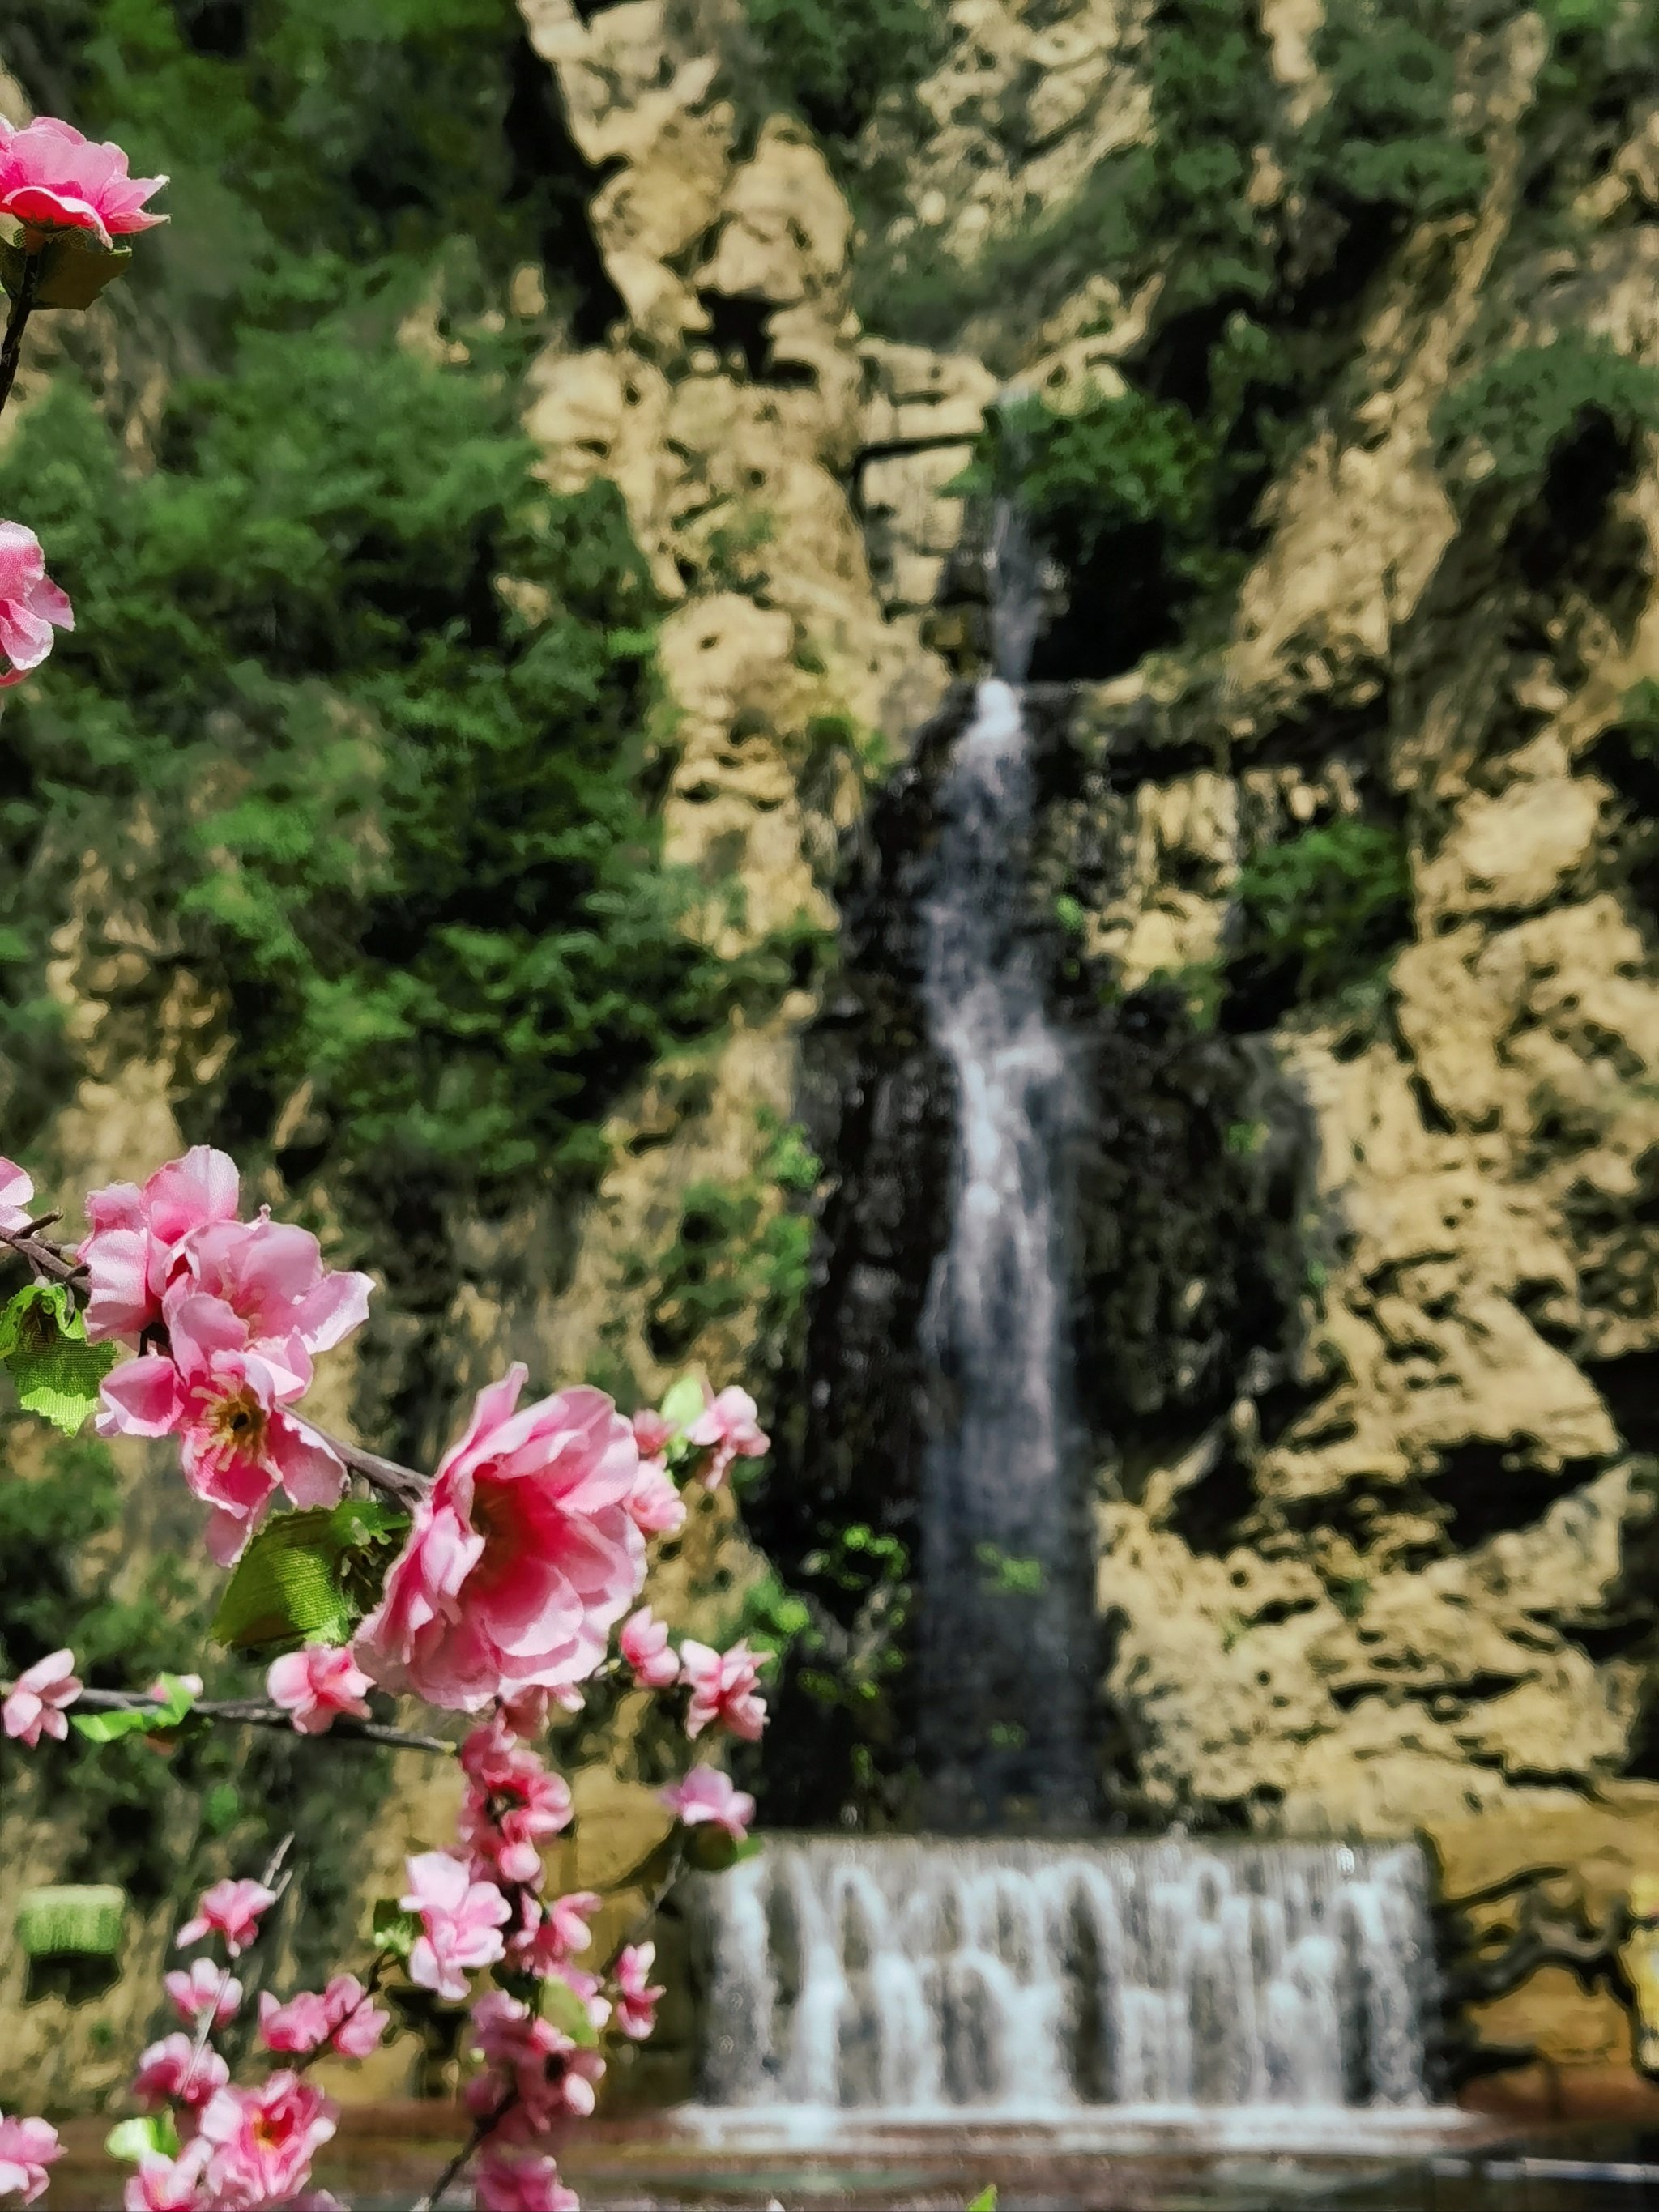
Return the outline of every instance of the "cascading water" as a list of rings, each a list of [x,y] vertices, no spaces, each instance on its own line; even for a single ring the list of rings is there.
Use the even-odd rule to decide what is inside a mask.
[[[940,834],[922,913],[926,951],[923,995],[931,1035],[957,1081],[957,1131],[950,1236],[929,1285],[923,1345],[941,1382],[939,1419],[923,1473],[920,1629],[921,1746],[933,1820],[954,1830],[1020,1821],[1071,1827],[1087,1822],[1095,1798],[1088,1750],[1092,1634],[1085,1534],[1069,1447],[1061,1160],[1078,1096],[1066,1042],[1048,1017],[1027,913],[1026,872],[1034,793],[1029,738],[1020,693],[1041,611],[1036,563],[1015,510],[1000,507],[989,546],[996,675],[982,682],[939,793]]]
[[[1434,1982],[1423,1858],[1414,1845],[899,1840],[783,1840],[702,1887],[697,1909],[708,1957],[709,2022],[703,2089],[710,2104],[761,2116],[833,2112],[883,2120],[1066,2124],[1091,2113],[1237,2110],[1409,2113],[1425,2107],[1425,2030]]]

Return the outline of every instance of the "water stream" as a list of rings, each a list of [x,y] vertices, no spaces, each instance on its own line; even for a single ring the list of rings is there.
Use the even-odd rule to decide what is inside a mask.
[[[1073,1826],[1087,1822],[1095,1797],[1089,1750],[1092,1631],[1087,1538],[1071,1443],[1063,1237],[1065,1139],[1080,1106],[1066,1041],[1048,1018],[1028,916],[1027,880],[1033,799],[1030,738],[1020,690],[1040,609],[1036,562],[1013,509],[997,513],[991,549],[996,675],[981,683],[971,718],[957,739],[939,795],[940,833],[922,912],[926,951],[923,996],[931,1036],[956,1078],[957,1127],[949,1237],[929,1285],[923,1346],[939,1382],[940,1416],[923,1468],[920,1637],[921,1752],[933,1821],[956,1830],[1009,1824]]]
[[[750,2112],[860,2112],[890,2122],[955,2118],[1057,2124],[1091,2111],[1178,2113],[1243,2107],[1410,2113],[1425,2106],[1424,2030],[1434,1984],[1423,1860],[1414,1845],[896,1840],[821,1839],[771,1841],[761,1855],[703,1886],[697,1905],[710,1978],[704,2092],[710,2105]]]

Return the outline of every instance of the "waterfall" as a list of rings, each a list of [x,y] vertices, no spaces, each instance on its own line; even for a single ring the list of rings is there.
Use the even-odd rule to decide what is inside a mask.
[[[770,1841],[761,1854],[697,1885],[693,1904],[707,1964],[706,2100],[729,2111],[863,2113],[867,2119],[1060,2122],[1091,2112],[1188,2112],[1217,2108],[1410,2114],[1425,2107],[1425,2027],[1434,1989],[1424,1863],[1415,1845],[821,1839]]]
[[[940,1383],[939,1416],[923,1471],[920,1621],[921,1747],[934,1820],[952,1830],[1018,1821],[1072,1827],[1087,1822],[1094,1796],[1088,1750],[1093,1611],[1086,1571],[1089,1547],[1066,1432],[1068,1403],[1061,1159],[1079,1095],[1066,1041],[1048,1018],[1026,911],[1033,788],[1028,729],[1018,686],[1029,661],[1040,605],[1035,561],[1014,508],[1003,503],[995,514],[989,557],[997,674],[979,684],[974,714],[957,740],[939,793],[940,832],[923,905],[924,1000],[931,1036],[956,1079],[957,1128],[949,1237],[929,1283],[923,1346]]]

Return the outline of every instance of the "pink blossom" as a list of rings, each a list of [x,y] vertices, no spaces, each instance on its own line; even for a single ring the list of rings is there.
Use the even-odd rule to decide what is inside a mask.
[[[257,1938],[260,1917],[276,1902],[276,1893],[260,1882],[248,1879],[226,1880],[212,1884],[198,1899],[196,1915],[180,1928],[174,1941],[178,1948],[188,1948],[216,1931],[222,1936],[233,1960]]]
[[[125,2212],[194,2212],[205,2203],[201,2190],[202,2173],[212,2148],[199,2136],[185,2145],[175,2160],[154,2150],[141,2153],[136,2172],[125,2183],[123,2198]]]
[[[272,1701],[290,1713],[297,1731],[314,1735],[327,1730],[338,1713],[368,1719],[370,1710],[363,1696],[371,1686],[368,1678],[356,1666],[348,1648],[310,1644],[299,1651],[283,1655],[272,1662],[267,1673],[267,1688]]]
[[[100,1435],[178,1436],[185,1480],[193,1492],[215,1508],[205,1538],[210,1553],[222,1565],[237,1558],[278,1485],[297,1505],[335,1503],[345,1486],[345,1468],[337,1455],[284,1410],[310,1382],[309,1359],[296,1342],[291,1346],[306,1364],[297,1371],[248,1348],[248,1326],[222,1301],[191,1291],[186,1282],[168,1292],[163,1307],[173,1355],[143,1355],[117,1368],[103,1382],[104,1408],[95,1424]]]
[[[400,1900],[404,1909],[419,1914],[424,1932],[414,1943],[408,1965],[411,1980],[444,1997],[457,2001],[467,1996],[466,1971],[493,1964],[505,1955],[505,1942],[499,1930],[513,1916],[507,1899],[493,1882],[472,1881],[467,1864],[449,1853],[434,1851],[409,1857],[405,1863],[410,1891]]]
[[[695,1765],[678,1784],[660,1793],[660,1798],[686,1826],[713,1823],[725,1829],[735,1842],[742,1843],[755,1814],[755,1800],[748,1794],[736,1790],[725,1772],[708,1765]]]
[[[632,1670],[637,1686],[652,1689],[665,1689],[678,1681],[680,1672],[680,1658],[669,1644],[667,1626],[647,1607],[640,1608],[623,1623],[618,1640],[622,1656]]]
[[[493,1874],[510,1883],[539,1887],[543,1873],[538,1845],[568,1826],[573,1815],[572,1793],[562,1778],[547,1768],[536,1752],[516,1741],[498,1717],[471,1732],[461,1747],[460,1763],[469,1779],[458,1832],[481,1863],[473,1870],[487,1878]]]
[[[0,1706],[0,1723],[6,1735],[21,1741],[30,1749],[36,1747],[43,1733],[58,1741],[65,1739],[69,1730],[64,1711],[80,1697],[83,1685],[75,1674],[73,1654],[67,1647],[47,1656],[20,1675]]]
[[[339,2056],[356,2059],[368,2057],[378,2046],[390,2022],[390,2014],[370,2002],[368,1993],[356,1976],[347,1973],[333,1976],[322,1994],[332,2048]]]
[[[145,230],[168,219],[144,210],[144,203],[167,182],[167,178],[134,179],[130,174],[126,153],[114,143],[90,142],[71,126],[58,118],[42,117],[19,129],[0,121],[0,212],[23,224],[26,233],[89,232],[104,249],[112,248],[115,238]]]
[[[188,1972],[174,1970],[163,1976],[163,1986],[185,2026],[195,2028],[210,2009],[215,2027],[223,2027],[236,2015],[243,1995],[241,1982],[204,1958],[194,1961]]]
[[[732,1459],[760,1457],[769,1449],[769,1438],[757,1425],[756,1401],[738,1386],[730,1386],[716,1396],[707,1392],[708,1402],[703,1413],[686,1431],[690,1443],[713,1455],[700,1472],[699,1480],[711,1491],[721,1484]]]
[[[642,1462],[659,1462],[677,1432],[674,1425],[659,1412],[651,1409],[641,1409],[632,1417],[632,1427],[636,1444]]]
[[[761,1668],[769,1662],[770,1654],[752,1654],[745,1641],[740,1641],[723,1654],[688,1638],[681,1644],[682,1680],[692,1691],[685,1721],[686,1735],[693,1740],[711,1724],[720,1726],[734,1735],[750,1741],[758,1741],[767,1720],[764,1701],[757,1694]]]
[[[234,1220],[239,1194],[238,1170],[227,1154],[199,1146],[155,1171],[141,1189],[131,1184],[116,1184],[90,1194],[85,1204],[91,1231],[76,1254],[89,1269],[87,1334],[94,1342],[118,1336],[135,1336],[161,1321],[162,1297],[185,1263],[180,1248],[188,1237],[212,1223]]]
[[[29,1176],[12,1161],[0,1156],[0,1230],[19,1231],[26,1228],[33,1217],[30,1206],[34,1187]]]
[[[388,1688],[466,1711],[533,1685],[556,1688],[588,1678],[605,1657],[611,1630],[635,1595],[643,1571],[643,1544],[624,1507],[638,1465],[631,1431],[604,1394],[584,1387],[514,1412],[526,1370],[516,1365],[505,1379],[480,1393],[466,1433],[442,1460],[432,1490],[416,1508],[409,1540],[388,1576],[381,1604],[360,1630],[356,1649],[369,1674]]]
[[[656,2006],[665,1993],[663,1986],[649,1984],[649,1978],[655,1957],[654,1943],[626,1947],[618,1955],[616,1969],[617,1995],[615,2009],[616,2022],[623,2033],[632,2040],[647,2039],[654,2028]]]
[[[330,1270],[324,1266],[319,1240],[296,1225],[273,1222],[264,1209],[254,1222],[220,1221],[191,1233],[186,1249],[187,1265],[197,1290],[222,1300],[246,1324],[249,1347],[271,1352],[283,1364],[303,1370],[304,1356],[334,1348],[367,1319],[373,1282],[365,1273]]]
[[[47,2166],[63,2154],[56,2129],[39,2118],[7,2118],[0,2113],[0,2197],[21,2191],[23,2204],[33,2203],[43,2193],[47,2185]]]
[[[595,2085],[605,2071],[598,2051],[580,2049],[550,2021],[532,2014],[526,2005],[497,1989],[480,1996],[472,2011],[473,2027],[489,2069],[469,2084],[465,2100],[475,2116],[495,2112],[510,2096],[517,2099],[498,2129],[498,2135],[513,2142],[547,2130],[561,2116],[589,2117],[596,2105]]]
[[[301,1992],[282,2004],[268,1991],[262,1991],[258,1997],[259,2037],[265,2048],[273,2052],[308,2056],[329,2039],[330,2022],[324,1996],[317,1992]]]
[[[636,1528],[646,1536],[677,1534],[684,1525],[688,1510],[676,1485],[661,1463],[645,1460],[641,1466],[625,1506]]]
[[[533,1739],[545,1732],[552,1711],[571,1717],[584,1711],[585,1698],[580,1690],[566,1684],[552,1689],[536,1686],[499,1698],[496,1710],[502,1724],[519,1738]]]
[[[257,2087],[227,2087],[217,2092],[201,2114],[200,2137],[210,2146],[206,2177],[210,2191],[222,2204],[255,2206],[283,2202],[304,2188],[316,2150],[336,2133],[334,2108],[322,2093],[289,2070],[273,2072]]]
[[[67,594],[46,574],[42,550],[35,534],[20,523],[0,520],[0,653],[8,665],[0,676],[0,689],[15,685],[46,659],[53,647],[53,629],[74,630],[74,611]],[[3,175],[4,153],[0,148],[0,176]]]
[[[177,2031],[149,2046],[141,2054],[131,2085],[134,2096],[150,2110],[177,2101],[192,2108],[204,2105],[229,2078],[228,2063],[218,2053],[205,2046],[198,2051],[191,2037]]]
[[[477,2162],[475,2199],[479,2212],[578,2212],[579,2200],[575,2192],[560,2184],[556,2164],[550,2158],[524,2155],[514,2157],[487,2148]]]

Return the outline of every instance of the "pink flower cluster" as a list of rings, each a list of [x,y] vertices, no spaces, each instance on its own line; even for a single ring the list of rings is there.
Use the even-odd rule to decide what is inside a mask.
[[[14,686],[43,662],[52,650],[54,629],[74,630],[75,620],[71,602],[66,593],[46,574],[44,554],[36,534],[18,522],[0,520],[0,656],[6,665],[0,672],[0,690]],[[0,1161],[0,1227],[20,1228],[23,1220],[7,1218],[5,1176],[9,1170],[14,1180],[21,1179],[26,1199],[33,1186],[9,1162]]]
[[[0,2112],[0,2197],[20,2192],[23,2204],[33,2203],[46,2189],[48,2166],[63,2154],[56,2129],[42,2119],[33,2118],[8,2118]]]
[[[43,1734],[54,1740],[64,1741],[69,1730],[64,1711],[78,1699],[83,1686],[75,1674],[73,1653],[66,1648],[51,1654],[24,1672],[11,1686],[0,1706],[0,1724],[7,1736],[21,1741],[30,1749],[37,1747]]]
[[[611,1632],[636,1595],[644,1574],[644,1541],[626,1508],[639,1468],[632,1430],[600,1391],[573,1389],[516,1411],[526,1370],[518,1366],[479,1394],[467,1431],[441,1462],[432,1488],[418,1504],[405,1549],[389,1571],[380,1606],[362,1626],[354,1646],[362,1665],[382,1686],[450,1709],[477,1711],[494,1699],[536,1687],[556,1692],[588,1679],[606,1657]]]
[[[145,230],[167,220],[164,216],[145,210],[145,203],[168,181],[167,178],[131,178],[127,154],[113,143],[89,142],[72,126],[54,118],[40,118],[19,129],[0,119],[0,213],[23,225],[26,246],[37,246],[43,234],[68,231],[88,234],[106,251],[117,238]]]
[[[468,1780],[458,1834],[472,1852],[474,1875],[539,1890],[543,1876],[539,1844],[568,1827],[574,1813],[569,1786],[498,1718],[471,1732],[462,1746],[459,1762]]]
[[[356,1664],[348,1649],[309,1644],[301,1650],[279,1656],[267,1670],[267,1689],[273,1702],[290,1713],[295,1729],[305,1734],[319,1734],[330,1729],[336,1717],[342,1714],[367,1720],[371,1713],[364,1697],[372,1684]]]
[[[234,1960],[257,1938],[261,1917],[276,1901],[276,1893],[258,1881],[226,1879],[214,1884],[200,1895],[196,1914],[179,1929],[175,1940],[178,1948],[190,1948],[216,1932],[222,1937],[230,1957]]]
[[[682,1680],[692,1691],[685,1721],[686,1735],[693,1740],[711,1725],[749,1741],[759,1741],[767,1719],[765,1704],[757,1693],[760,1669],[771,1662],[769,1653],[755,1654],[743,1640],[723,1653],[688,1638],[681,1645]]]
[[[356,1976],[346,1973],[334,1976],[322,1992],[301,1992],[280,2005],[270,1992],[262,1992],[259,2000],[259,2036],[265,2048],[274,2052],[308,2057],[326,2046],[337,2055],[352,2058],[366,2057],[377,2048],[390,2021],[390,2014],[371,2003],[368,1992]]]
[[[465,2101],[476,2118],[487,2117],[506,2108],[494,2131],[493,2141],[520,2142],[547,2131],[563,2116],[586,2118],[595,2109],[597,2084],[605,2072],[604,2060],[596,2051],[583,2048],[550,2021],[533,2014],[529,2006],[501,1990],[490,1990],[477,2000],[471,2014],[473,2029],[485,2067],[468,2085]],[[610,2010],[602,1998],[590,1999],[596,2026],[603,2026]]]
[[[35,1189],[31,1177],[18,1164],[3,1157],[0,1157],[0,1231],[19,1232],[27,1228],[32,1218],[30,1205]],[[0,627],[0,650],[5,649],[3,627]],[[0,607],[4,604],[3,582],[0,582]],[[0,612],[0,626],[3,625],[4,617]],[[15,526],[0,526],[1,530]]]
[[[137,1337],[145,1349],[105,1379],[100,1434],[178,1437],[186,1483],[212,1510],[206,1534],[210,1553],[222,1565],[236,1559],[279,1487],[297,1505],[331,1504],[343,1492],[346,1470],[336,1451],[289,1410],[311,1385],[313,1356],[337,1345],[367,1317],[369,1278],[324,1267],[316,1238],[298,1227],[272,1222],[265,1209],[251,1223],[238,1219],[239,1173],[227,1155],[199,1146],[156,1172],[143,1188],[118,1184],[90,1194],[86,1206],[92,1230],[77,1255],[88,1268],[87,1335],[93,1340]]]

